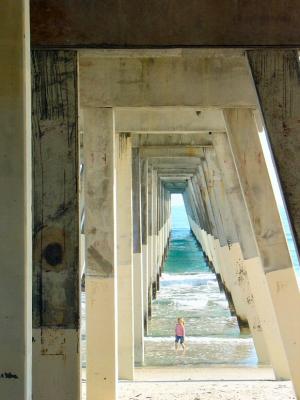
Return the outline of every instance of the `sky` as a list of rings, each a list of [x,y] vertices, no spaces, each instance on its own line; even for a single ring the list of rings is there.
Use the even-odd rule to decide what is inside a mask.
[[[172,194],[171,199],[171,205],[172,207],[177,206],[184,206],[183,197],[182,199],[182,194]]]

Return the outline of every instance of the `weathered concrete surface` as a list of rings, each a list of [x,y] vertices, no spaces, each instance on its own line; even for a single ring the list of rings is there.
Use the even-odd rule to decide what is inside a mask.
[[[138,0],[124,1],[112,0],[108,2],[89,1],[79,0],[71,3],[66,0],[31,0],[31,9],[32,41],[34,46],[115,47],[162,47],[169,46],[174,47],[195,46],[216,47],[257,46],[261,45],[276,46],[300,46],[298,21],[300,17],[299,4],[296,0],[291,0],[287,3],[271,0],[267,3],[263,3],[257,0],[246,2],[242,0],[232,1],[189,0],[185,5],[179,0],[174,0],[170,3],[157,0],[139,2]]]
[[[176,106],[209,107],[231,107],[246,106],[251,107],[256,105],[256,93],[249,77],[247,61],[244,55],[239,54],[229,56],[219,55],[212,55],[208,52],[194,57],[170,57],[166,56],[158,58],[152,57],[141,57],[137,55],[130,57],[115,56],[107,57],[100,51],[79,51],[79,65],[82,105],[86,107],[137,107]],[[102,88],[96,91],[95,88]]]
[[[153,167],[152,172],[152,245],[153,243],[152,250],[152,280],[151,285],[152,283],[153,296],[155,299],[157,290],[157,279],[156,281],[158,265],[157,263],[157,259],[158,229],[158,198],[157,200],[158,192],[158,184],[157,169]]]
[[[33,329],[33,398],[45,400],[53,397],[53,389],[55,385],[55,396],[59,399],[72,399],[78,397],[80,392],[79,321],[79,250],[78,167],[77,86],[77,57],[75,51],[33,51],[32,56],[32,130],[33,152]],[[45,379],[46,375],[52,378]]]
[[[158,158],[163,157],[164,159],[168,158],[193,156],[191,157],[200,157],[202,154],[202,147],[198,146],[182,146],[178,145],[176,146],[166,145],[164,146],[144,146],[140,148],[141,154],[142,157],[151,158]]]
[[[298,249],[300,245],[300,187],[299,183],[300,179],[300,160],[299,156],[300,144],[299,138],[300,136],[300,73],[298,52],[295,50],[270,50],[260,51],[251,51],[247,52],[249,62],[257,92],[267,131],[272,150],[287,206],[296,240]]]
[[[272,305],[272,300],[267,286],[267,282],[262,269],[261,261],[259,257],[245,260],[245,266],[253,297],[249,299],[255,302],[256,308],[263,331],[271,365],[277,379],[290,379],[291,376],[285,351],[274,309]]]
[[[153,214],[152,203],[153,198],[152,191],[152,166],[148,161],[147,181],[148,185],[147,190],[147,201],[148,229],[147,236],[148,234],[148,275],[147,273],[148,279],[148,317],[151,318],[152,306],[152,272],[153,266],[152,268],[153,262],[153,238],[154,232],[153,234],[152,212]]]
[[[125,379],[132,380],[134,375],[134,318],[133,295],[133,256],[132,201],[132,160],[131,135],[126,133],[116,134],[116,159],[117,191],[117,213],[116,217],[117,235],[117,258],[118,270],[117,274],[118,284],[118,359],[119,379]]]
[[[129,132],[157,134],[167,132],[186,135],[195,132],[210,132],[225,131],[225,121],[221,110],[204,109],[185,107],[178,107],[170,108],[163,107],[159,108],[116,108],[116,131],[121,132]]]
[[[243,253],[243,258],[246,259],[252,258],[257,256],[257,248],[253,232],[251,226],[246,206],[239,181],[236,169],[229,145],[228,138],[226,133],[214,133],[212,137],[213,144],[221,171],[223,182],[224,180],[225,189],[229,202],[238,237],[238,240],[241,246]]]
[[[212,136],[209,132],[193,133],[179,133],[173,134],[172,131],[166,131],[163,133],[158,133],[144,134],[144,133],[140,135],[136,134],[133,135],[133,147],[154,146],[159,146],[166,145],[173,146],[177,145],[186,146],[196,146],[207,145],[212,144]],[[162,113],[160,118],[164,119],[167,115],[164,113]],[[165,108],[165,110],[170,110],[170,108]],[[173,111],[177,110],[176,106]]]
[[[142,226],[141,203],[141,166],[140,153],[139,149],[132,149],[132,208],[133,230],[133,281],[134,287],[133,291],[134,313],[134,359],[135,363],[141,365],[144,361],[144,296],[143,298],[144,283],[143,272],[144,274],[142,248]]]
[[[289,254],[274,195],[262,151],[252,110],[243,109],[227,109],[224,113],[229,139],[246,203],[262,262],[262,266],[266,277],[267,285],[272,301],[279,329],[296,393],[300,397],[300,372],[298,366],[300,355],[300,319],[298,311],[300,307],[299,290]]]
[[[86,245],[86,280],[87,348],[87,396],[88,400],[111,399],[116,399],[117,371],[116,359],[117,355],[117,340],[116,321],[117,317],[116,278],[116,256],[117,252],[116,243],[116,228],[115,224],[116,216],[115,147],[115,136],[113,130],[113,110],[108,108],[104,109],[94,109],[90,108],[82,110],[84,125],[85,194],[85,203],[86,219],[85,223]]]
[[[148,258],[148,249],[149,245],[148,236],[148,160],[143,160],[142,158],[140,167],[141,169],[141,222],[142,244],[142,253],[143,275],[143,297],[144,319],[144,333],[147,334],[148,322],[148,266],[149,259]]]
[[[31,166],[30,85],[29,10],[29,2],[24,0],[3,0],[0,6],[1,23],[0,28],[0,77],[1,81],[0,98],[1,141],[0,150],[0,183],[1,187],[0,206],[0,252],[1,256],[0,303],[0,399],[31,400],[31,331],[32,327],[31,310],[31,267],[32,263],[31,248],[32,225],[31,208]]]

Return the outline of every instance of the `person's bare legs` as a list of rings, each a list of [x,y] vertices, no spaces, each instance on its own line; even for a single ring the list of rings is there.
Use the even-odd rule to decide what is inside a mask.
[[[183,343],[181,343],[181,346],[183,350],[183,354],[185,354],[185,344]]]

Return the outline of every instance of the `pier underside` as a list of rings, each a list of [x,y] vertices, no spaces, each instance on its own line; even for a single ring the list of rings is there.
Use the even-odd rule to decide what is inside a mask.
[[[296,396],[300,400],[300,305],[299,290],[277,204],[279,195],[272,189],[270,164],[266,160],[261,140],[266,136],[282,197],[282,206],[287,213],[297,249],[300,235],[300,156],[300,100],[299,59],[293,30],[266,39],[268,48],[257,46],[244,32],[243,43],[233,43],[229,34],[220,49],[217,42],[208,44],[209,28],[200,45],[198,33],[181,45],[155,37],[154,43],[149,40],[146,26],[140,42],[135,42],[130,29],[127,39],[113,30],[101,34],[98,26],[92,37],[74,28],[74,8],[67,19],[58,2],[50,1],[43,13],[57,12],[61,17],[56,36],[36,21],[40,1],[32,1],[32,47],[30,52],[29,1],[19,0],[13,5],[8,1],[2,19],[0,57],[2,144],[0,150],[2,195],[0,201],[1,216],[0,235],[1,272],[0,291],[0,399],[79,400],[81,396],[81,323],[80,298],[83,290],[86,297],[86,400],[115,400],[118,395],[118,380],[135,380],[135,366],[144,365],[144,342],[152,312],[152,301],[156,298],[169,244],[171,225],[171,194],[182,194],[190,228],[228,301],[232,314],[236,316],[241,332],[251,333],[259,361],[272,367],[276,380],[291,380]],[[104,45],[108,33],[113,39]],[[122,20],[119,26],[125,29],[126,21]],[[263,38],[256,32],[258,42]]]

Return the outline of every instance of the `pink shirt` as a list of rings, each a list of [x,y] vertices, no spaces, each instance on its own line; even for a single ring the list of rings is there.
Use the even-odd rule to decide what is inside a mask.
[[[185,327],[182,325],[178,323],[177,322],[175,330],[176,336],[185,336]]]

